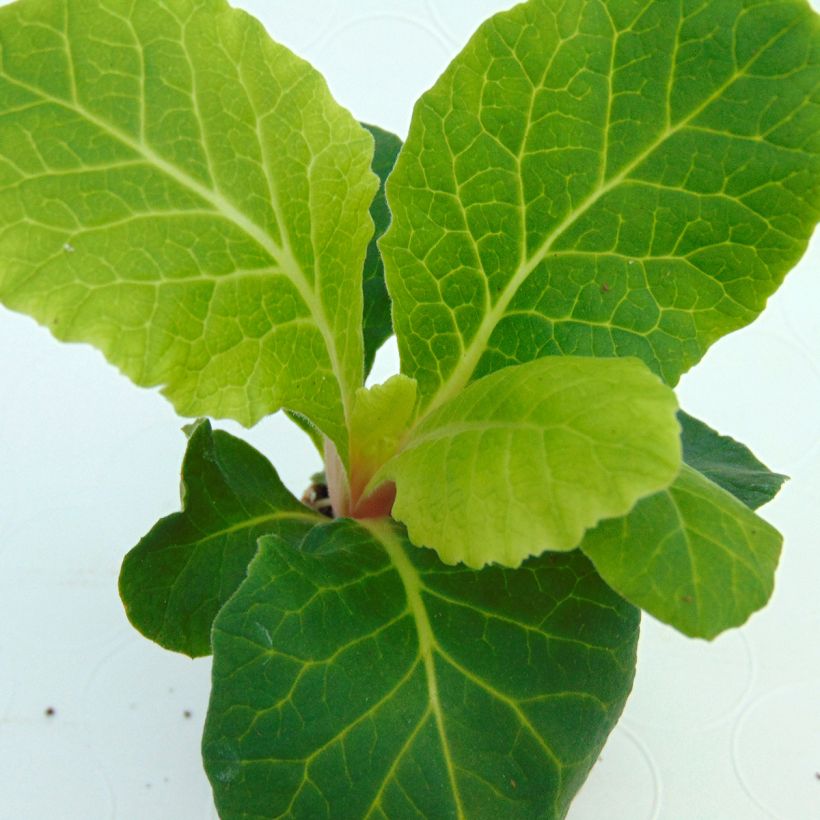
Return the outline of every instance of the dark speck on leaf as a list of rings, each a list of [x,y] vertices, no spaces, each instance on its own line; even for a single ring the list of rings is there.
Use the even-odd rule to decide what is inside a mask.
[[[685,595],[681,597],[681,600],[685,603],[692,603],[693,599],[691,595]]]
[[[49,717],[53,717],[56,715],[56,711],[54,707],[48,706],[44,711],[45,716],[51,718]]]
[[[183,714],[184,718],[189,719],[193,716],[191,711],[187,709],[183,711]]]
[[[606,294],[610,292],[611,288],[611,286],[607,283],[603,283],[600,290],[602,294]]]

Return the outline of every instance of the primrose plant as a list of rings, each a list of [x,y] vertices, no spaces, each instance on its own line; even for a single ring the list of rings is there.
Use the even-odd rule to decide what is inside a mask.
[[[486,21],[415,108],[407,141],[358,122],[333,100],[320,73],[271,39],[256,20],[218,0],[21,0],[0,9],[0,293],[3,304],[33,316],[61,340],[91,342],[138,385],[159,386],[181,415],[194,418],[182,470],[183,510],[161,520],[124,559],[119,589],[133,625],[163,647],[195,657],[213,653],[213,688],[202,746],[205,765],[223,818],[561,818],[621,713],[633,680],[640,608],[692,637],[710,638],[745,621],[770,598],[782,537],[753,510],[773,497],[783,482],[741,445],[678,410],[672,387],[716,339],[752,321],[806,248],[820,205],[820,24],[805,0],[529,0]],[[264,456],[204,418],[230,418],[249,426],[283,407],[324,452],[325,472],[301,502],[289,494]],[[362,384],[378,346],[395,332],[403,372],[368,390]]]

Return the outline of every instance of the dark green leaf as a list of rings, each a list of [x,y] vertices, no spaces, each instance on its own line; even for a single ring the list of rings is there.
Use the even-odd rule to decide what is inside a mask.
[[[277,533],[287,539],[299,539],[314,526],[328,521],[299,503],[282,484],[270,463],[248,444],[224,432],[214,431],[206,420],[193,428],[182,468],[183,511],[162,519],[125,558],[120,577],[120,593],[130,620],[141,633],[165,647],[195,657],[209,654],[211,628],[215,615],[245,577],[247,566],[257,549],[257,540],[262,534]]]
[[[729,628],[739,626],[766,604],[771,595],[782,543],[780,534],[732,495],[685,465],[678,478],[668,489],[641,500],[627,516],[605,521],[586,535],[581,547],[607,583],[630,602],[692,637],[712,638]]]
[[[300,548],[277,538],[263,538],[245,582],[217,617],[214,628],[214,686],[202,747],[222,820],[261,818],[487,818],[508,820],[563,817],[620,713],[632,683],[639,613],[610,591],[579,552],[539,557],[516,571],[495,567],[477,571],[442,565],[431,551],[415,548],[390,523],[371,524],[368,530],[348,520],[309,533]]]
[[[716,484],[729,492],[750,508],[755,509],[772,500],[781,488],[787,477],[769,470],[746,446],[727,436],[721,435],[704,423],[682,411],[677,415],[681,425],[684,461]]]
[[[380,186],[370,210],[375,226],[375,233],[368,247],[364,265],[364,340],[365,374],[371,369],[376,351],[393,332],[390,301],[384,279],[384,267],[377,241],[387,229],[390,223],[390,213],[385,193],[385,182],[394,166],[402,144],[400,138],[376,126],[363,124],[375,139],[375,151],[371,168],[380,178]]]

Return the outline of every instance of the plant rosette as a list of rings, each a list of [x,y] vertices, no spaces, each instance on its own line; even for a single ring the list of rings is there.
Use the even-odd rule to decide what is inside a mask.
[[[201,748],[222,818],[563,818],[620,716],[633,682],[641,609],[690,637],[710,639],[745,623],[771,596],[783,538],[754,511],[774,497],[784,480],[737,442],[680,410],[673,388],[716,340],[752,322],[806,249],[820,211],[820,23],[806,0],[616,0],[529,0],[486,20],[415,107],[406,141],[356,119],[333,99],[321,74],[271,37],[255,19],[219,0],[21,0],[0,8],[0,302],[32,317],[63,341],[90,343],[137,385],[159,388],[188,424],[180,510],[160,520],[125,557],[118,586],[128,617],[140,632],[165,648],[196,658],[213,654],[213,686]],[[264,454],[207,420],[228,418],[248,427],[281,409],[315,441],[325,467],[302,501],[291,495]],[[363,386],[379,346],[395,333],[402,371],[378,386]]]

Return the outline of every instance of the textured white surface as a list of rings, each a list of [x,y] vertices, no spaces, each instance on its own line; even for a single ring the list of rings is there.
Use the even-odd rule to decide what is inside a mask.
[[[0,310],[0,658],[0,820],[207,820],[215,816],[199,759],[199,735],[207,701],[209,663],[172,656],[137,636],[125,621],[115,592],[121,555],[160,517],[178,507],[178,469],[184,446],[179,420],[159,395],[134,388],[88,347],[59,345],[30,320]],[[820,584],[820,412],[820,242],[816,242],[757,324],[720,342],[680,386],[682,406],[746,443],[771,466],[793,477],[778,499],[762,512],[786,535],[786,546],[773,602],[744,628],[709,644],[690,641],[645,618],[636,688],[625,714],[570,814],[571,820],[818,820],[820,816]],[[414,99],[431,84],[481,19],[513,4],[497,0],[248,0],[239,4],[263,18],[272,35],[312,61],[325,73],[334,92],[358,117],[405,134]],[[309,443],[281,418],[272,418],[245,435],[275,462],[289,487],[299,492],[318,463]],[[393,346],[379,358],[378,373],[386,377],[398,367]]]

